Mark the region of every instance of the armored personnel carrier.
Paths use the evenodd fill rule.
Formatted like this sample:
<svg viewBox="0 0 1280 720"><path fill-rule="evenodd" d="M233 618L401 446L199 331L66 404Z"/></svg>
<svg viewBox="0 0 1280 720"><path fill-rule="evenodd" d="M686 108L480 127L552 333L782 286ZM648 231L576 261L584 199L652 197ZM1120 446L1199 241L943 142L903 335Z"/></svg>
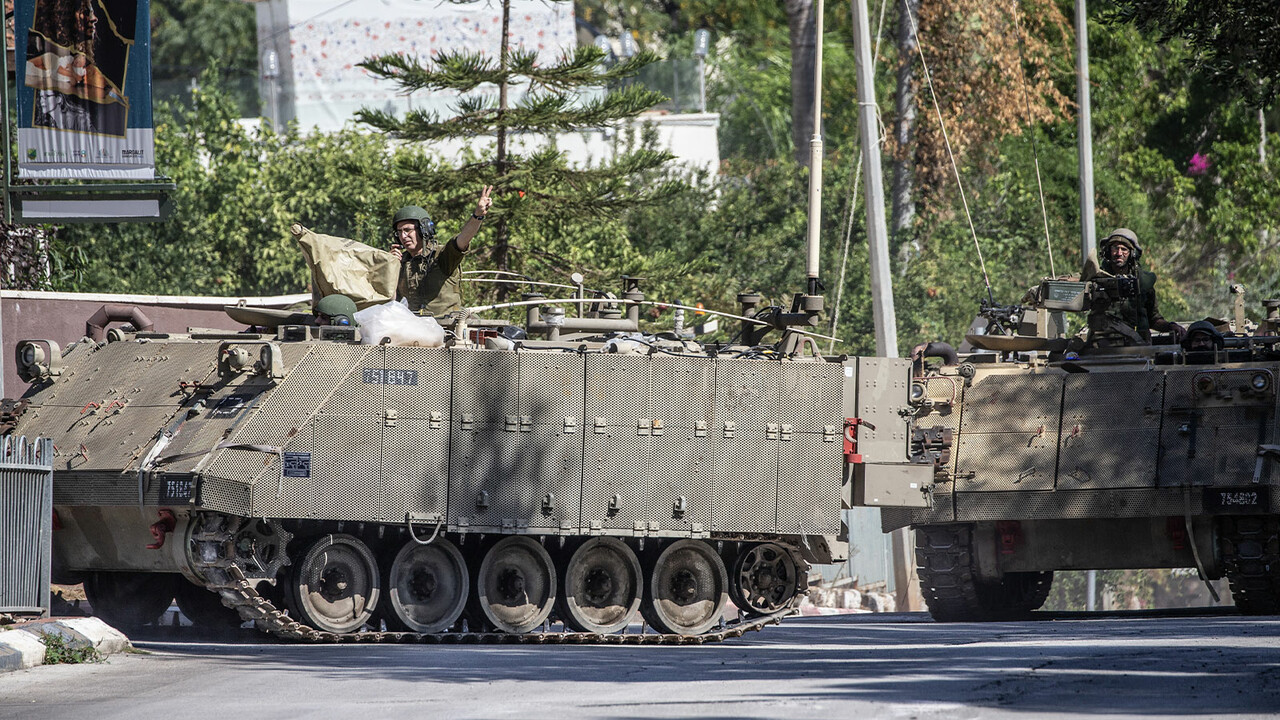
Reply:
<svg viewBox="0 0 1280 720"><path fill-rule="evenodd" d="M1276 468L1277 373L1280 367L1280 302L1268 300L1266 321L1250 331L1239 286L1234 321L1200 322L1182 345L1165 336L1146 346L1083 347L1061 333L1064 312L1081 312L1124 293L1123 278L1098 278L1087 281L1046 281L1025 305L987 308L964 354L936 346L923 352L943 358L941 366L918 366L913 386L913 456L937 468L930 508L884 511L884 530L911 525L916 531L918 573L931 614L938 620L992 620L1018 618L1042 605L1057 570L1161 568L1197 568L1202 579L1228 578L1235 603L1244 613L1280 613L1280 475Z"/></svg>
<svg viewBox="0 0 1280 720"><path fill-rule="evenodd" d="M239 317L258 331L110 332L106 343L84 339L63 350L49 339L19 342L16 360L31 389L4 409L10 432L54 439L55 575L83 582L95 611L124 625L152 621L175 597L190 617L208 623L252 621L286 639L427 641L519 639L549 641L718 639L776 619L794 609L810 563L838 560L848 552L840 511L853 503L924 505L933 467L908 463L910 362L819 354L791 328L777 345L760 345L762 319L744 319L745 344L720 346L618 331L636 331L643 295L630 278L621 299L578 316L537 297L529 300L528 328L458 327L445 348L362 343L355 327L311 326L295 315ZM744 619L727 627L721 617L731 596ZM640 614L657 633L621 635ZM747 294L743 316L763 317ZM543 632L556 619L567 632Z"/></svg>

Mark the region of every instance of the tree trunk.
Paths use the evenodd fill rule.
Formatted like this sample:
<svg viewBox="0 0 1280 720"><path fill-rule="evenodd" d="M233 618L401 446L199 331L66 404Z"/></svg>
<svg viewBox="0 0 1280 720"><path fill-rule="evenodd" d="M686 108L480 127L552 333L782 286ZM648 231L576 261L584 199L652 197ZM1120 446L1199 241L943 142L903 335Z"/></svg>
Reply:
<svg viewBox="0 0 1280 720"><path fill-rule="evenodd" d="M908 240L907 236L916 212L912 173L916 112L915 72L918 49L912 21L918 22L918 13L921 0L902 0L897 29L898 63L896 83L894 134L895 145L892 157L891 218L891 239L899 254L900 273L905 274L910 263L919 252L920 248L914 239Z"/></svg>
<svg viewBox="0 0 1280 720"><path fill-rule="evenodd" d="M498 186L497 193L503 193L505 185L503 181L509 170L507 160L507 135L505 125L505 114L508 108L508 84L510 0L502 0L502 21L500 55L499 101L496 128L497 141L495 159L495 173ZM509 271L509 227L505 217L499 217L495 230L495 239L491 258L496 270ZM497 291L499 302L505 301L509 286L499 284Z"/></svg>
<svg viewBox="0 0 1280 720"><path fill-rule="evenodd" d="M797 164L807 167L809 162L809 140L812 134L814 91L813 83L816 58L815 27L816 20L814 0L786 0L785 6L788 17L791 61L791 90L793 154Z"/></svg>

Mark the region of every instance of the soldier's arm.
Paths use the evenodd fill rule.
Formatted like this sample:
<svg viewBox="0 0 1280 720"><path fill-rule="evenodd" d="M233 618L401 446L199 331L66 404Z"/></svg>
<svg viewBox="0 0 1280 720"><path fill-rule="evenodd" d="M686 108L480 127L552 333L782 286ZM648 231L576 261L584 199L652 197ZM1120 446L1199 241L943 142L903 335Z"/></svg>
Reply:
<svg viewBox="0 0 1280 720"><path fill-rule="evenodd" d="M464 243L463 239L466 233L465 228L463 232L444 245L439 257L438 265L443 273L447 276L452 275L461 264L466 254L466 249L470 243L470 237L466 238Z"/></svg>
<svg viewBox="0 0 1280 720"><path fill-rule="evenodd" d="M1185 333L1184 328L1180 325L1164 318L1159 311L1156 303L1154 287L1146 299L1146 310L1148 318L1149 327L1157 331L1172 333L1175 340L1180 342Z"/></svg>
<svg viewBox="0 0 1280 720"><path fill-rule="evenodd" d="M492 203L491 193L493 186L485 186L477 203L476 209L464 225L461 231L452 241L463 254L468 251L471 241L480 230L484 219Z"/></svg>
<svg viewBox="0 0 1280 720"><path fill-rule="evenodd" d="M456 245L457 249L463 253L467 252L472 240L482 227L483 221L483 217L477 216L473 214L464 225L460 233L454 237L449 245Z"/></svg>

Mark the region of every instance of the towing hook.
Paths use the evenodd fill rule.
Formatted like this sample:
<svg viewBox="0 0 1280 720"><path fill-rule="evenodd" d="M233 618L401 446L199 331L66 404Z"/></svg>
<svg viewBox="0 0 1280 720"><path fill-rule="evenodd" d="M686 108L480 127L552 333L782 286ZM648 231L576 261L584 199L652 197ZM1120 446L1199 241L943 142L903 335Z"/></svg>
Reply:
<svg viewBox="0 0 1280 720"><path fill-rule="evenodd" d="M167 534L172 533L176 526L176 519L172 511L167 508L162 508L158 510L159 520L151 524L149 528L151 534L156 542L146 545L146 549L158 550L164 546Z"/></svg>

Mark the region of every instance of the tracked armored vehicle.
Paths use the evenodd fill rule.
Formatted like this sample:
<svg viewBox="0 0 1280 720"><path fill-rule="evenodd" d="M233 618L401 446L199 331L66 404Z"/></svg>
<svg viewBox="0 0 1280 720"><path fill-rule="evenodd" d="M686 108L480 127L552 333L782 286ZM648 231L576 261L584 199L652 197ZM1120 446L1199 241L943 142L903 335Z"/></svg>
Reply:
<svg viewBox="0 0 1280 720"><path fill-rule="evenodd" d="M55 573L63 581L83 580L95 612L124 625L152 621L174 599L197 622L236 624L244 620L286 638L441 641L464 638L563 641L721 638L778 618L794 609L811 562L832 562L848 552L840 511L854 502L923 505L932 467L908 464L910 366L906 360L814 356L790 330L778 346L759 346L761 320L747 322L749 344L730 347L636 335L608 342L607 332L636 325L643 296L630 280L622 302L585 317L558 317L558 308L530 299L529 328L545 339L508 340L498 327L464 330L448 348L359 344L358 328L302 326L285 313L270 332L110 332L109 342L78 341L64 351L47 339L19 342L16 360L31 390L6 408L11 433L54 439ZM657 633L616 635L637 620L637 611ZM721 618L731 596L744 619L727 627ZM567 631L537 633L557 620Z"/></svg>
<svg viewBox="0 0 1280 720"><path fill-rule="evenodd" d="M1280 476L1277 467L1277 374L1280 370L1280 301L1267 301L1267 318L1259 328L1248 330L1240 287L1232 334L1223 320L1202 350L1157 337L1154 345L1126 347L1082 347L1059 331L1065 312L1082 312L1116 290L1114 278L1088 281L1045 281L1031 302L1009 308L988 307L964 354L931 347L943 364L918 368L912 390L914 413L913 456L937 467L931 508L883 511L885 531L909 525L916 530L916 555L921 587L932 615L941 621L1014 619L1042 606L1057 570L1161 568L1196 568L1204 580L1228 577L1236 606L1250 614L1280 612Z"/></svg>

